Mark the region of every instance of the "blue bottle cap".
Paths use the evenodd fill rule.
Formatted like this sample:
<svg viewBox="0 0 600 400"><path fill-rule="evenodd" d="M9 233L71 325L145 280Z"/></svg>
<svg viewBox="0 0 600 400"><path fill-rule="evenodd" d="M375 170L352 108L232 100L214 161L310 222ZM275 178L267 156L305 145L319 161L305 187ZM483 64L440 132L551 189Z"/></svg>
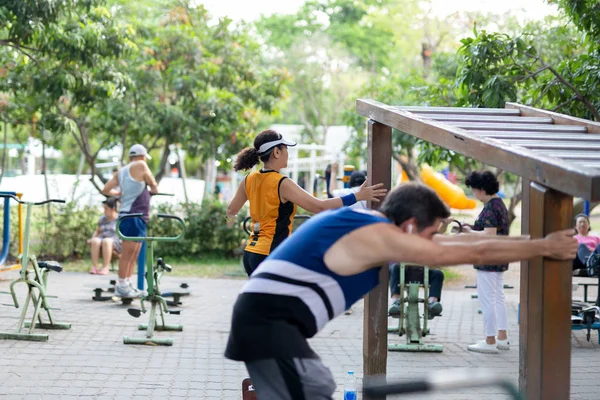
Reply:
<svg viewBox="0 0 600 400"><path fill-rule="evenodd" d="M352 371L348 371L349 376L350 375L353 375L355 373Z"/></svg>

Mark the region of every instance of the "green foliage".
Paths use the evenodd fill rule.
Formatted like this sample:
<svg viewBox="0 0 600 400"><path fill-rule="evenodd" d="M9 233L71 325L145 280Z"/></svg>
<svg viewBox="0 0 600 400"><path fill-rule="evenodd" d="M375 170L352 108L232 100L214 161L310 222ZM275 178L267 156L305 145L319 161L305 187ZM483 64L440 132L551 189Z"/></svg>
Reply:
<svg viewBox="0 0 600 400"><path fill-rule="evenodd" d="M561 9L569 18L577 28L587 36L589 36L590 41L597 43L600 38L600 3L596 0L558 0L556 1ZM549 0L547 2L553 2L555 1Z"/></svg>
<svg viewBox="0 0 600 400"><path fill-rule="evenodd" d="M73 258L78 259L89 253L89 246L86 241L92 236L101 215L99 208L93 207L78 208L75 203L70 202L62 206L50 205L53 209L53 217L50 222L46 219L45 209L39 208L36 213L36 218L32 224L32 250L40 260L45 258L60 261Z"/></svg>
<svg viewBox="0 0 600 400"><path fill-rule="evenodd" d="M198 257L213 254L224 256L232 256L235 250L239 248L243 240L248 235L239 227L246 215L242 213L238 214L238 224L230 229L226 224L226 205L217 201L207 199L201 205L197 203L189 203L183 204L179 207L167 206L160 206L157 212L178 215L186 221L186 229L184 238L178 242L158 243L155 249L156 255L182 257ZM157 236L176 236L179 228L174 221L159 219L154 214L149 221L149 234Z"/></svg>
<svg viewBox="0 0 600 400"><path fill-rule="evenodd" d="M287 78L285 71L264 66L262 51L245 24L234 24L226 18L214 23L204 8L188 0L149 1L105 0L57 1L0 2L0 78L0 92L10 94L7 113L11 124L31 127L34 134L41 130L43 141L58 147L66 134L72 137L92 172L100 176L94 167L99 149L120 143L125 147L137 142L145 143L150 149L163 148L165 156L158 159L157 169L162 171L167 159L170 144L180 143L192 157L203 159L214 156L225 159L246 144L258 125L260 116L270 114L282 96Z"/></svg>

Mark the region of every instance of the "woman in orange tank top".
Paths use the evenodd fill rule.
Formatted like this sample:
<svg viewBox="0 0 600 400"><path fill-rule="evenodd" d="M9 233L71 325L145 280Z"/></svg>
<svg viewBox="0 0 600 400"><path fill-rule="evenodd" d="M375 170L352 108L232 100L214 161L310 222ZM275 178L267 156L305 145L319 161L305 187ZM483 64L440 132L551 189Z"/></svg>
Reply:
<svg viewBox="0 0 600 400"><path fill-rule="evenodd" d="M358 201L368 200L379 202L379 197L385 196L387 190L382 188L383 184L378 184L371 186L362 185L359 191L339 198L317 199L278 171L288 166L288 146L296 146L294 142L284 139L282 135L272 130L265 130L256 137L253 146L243 149L237 156L234 166L235 171L251 169L261 161L265 164L262 169L249 173L239 186L227 209L228 226L232 227L236 215L246 202L250 201L250 212L253 232L244 251L243 262L248 277L258 266L292 231L292 224L297 205L312 213L354 204Z"/></svg>

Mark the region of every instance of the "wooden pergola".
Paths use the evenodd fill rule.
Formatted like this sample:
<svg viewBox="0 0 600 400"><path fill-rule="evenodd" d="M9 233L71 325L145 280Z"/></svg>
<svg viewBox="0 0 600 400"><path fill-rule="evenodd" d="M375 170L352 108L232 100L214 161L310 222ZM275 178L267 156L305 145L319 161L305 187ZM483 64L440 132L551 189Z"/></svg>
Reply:
<svg viewBox="0 0 600 400"><path fill-rule="evenodd" d="M357 112L368 119L368 177L370 182L383 183L391 189L392 153L392 128L523 177L522 232L536 239L555 230L573 228L573 197L581 197L590 201L600 201L600 134L600 124L569 116L508 102L504 109L390 106L370 99L359 99L356 106ZM520 305L519 387L528 400L566 400L570 395L571 335L571 261L560 261L541 258L522 263ZM365 298L363 357L363 371L366 379L386 374L387 356L387 341L388 271L384 268L381 273L379 286Z"/></svg>

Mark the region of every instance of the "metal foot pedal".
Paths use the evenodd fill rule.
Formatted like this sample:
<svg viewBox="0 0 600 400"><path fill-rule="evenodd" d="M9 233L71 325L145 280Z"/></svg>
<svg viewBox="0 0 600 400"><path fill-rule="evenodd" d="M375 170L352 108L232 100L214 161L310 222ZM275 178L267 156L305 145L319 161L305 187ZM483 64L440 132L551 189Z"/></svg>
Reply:
<svg viewBox="0 0 600 400"><path fill-rule="evenodd" d="M102 293L107 289L103 288L97 288L95 289L94 290L94 295L92 298L92 300L97 301L107 301L112 299L112 296L103 296Z"/></svg>
<svg viewBox="0 0 600 400"><path fill-rule="evenodd" d="M142 310L141 309L133 308L129 308L127 311L129 314L130 315L136 318L138 318L141 316L142 312Z"/></svg>

